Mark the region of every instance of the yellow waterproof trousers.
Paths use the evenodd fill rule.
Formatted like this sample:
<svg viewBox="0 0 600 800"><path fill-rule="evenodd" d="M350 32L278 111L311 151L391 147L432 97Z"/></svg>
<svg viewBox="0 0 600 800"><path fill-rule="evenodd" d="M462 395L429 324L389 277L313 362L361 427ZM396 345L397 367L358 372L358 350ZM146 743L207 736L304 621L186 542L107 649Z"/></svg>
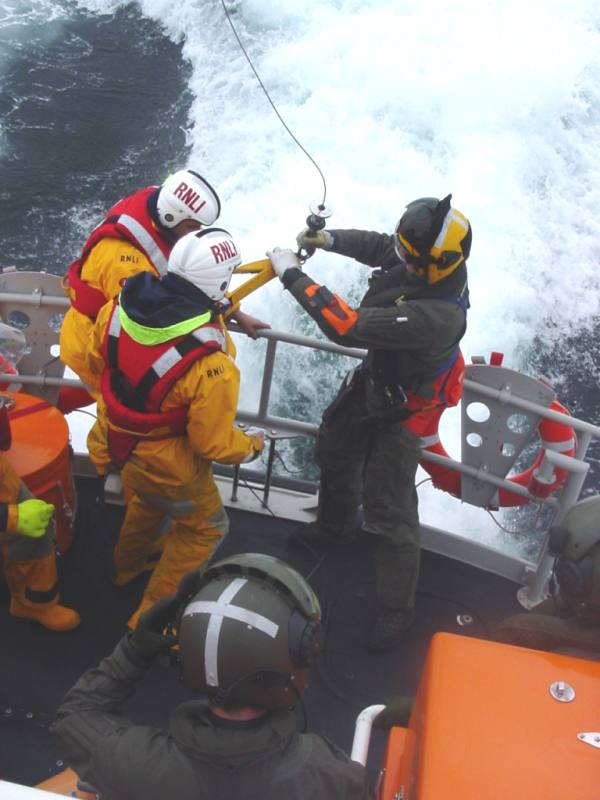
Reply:
<svg viewBox="0 0 600 800"><path fill-rule="evenodd" d="M54 548L55 538L55 525L52 519L46 533L37 540L13 533L0 534L0 561L11 596L10 613L16 617L34 620L50 630L61 631L71 630L79 625L80 619L76 612L59 604L58 578ZM32 497L32 493L18 477L6 459L0 455L0 502L17 504Z"/></svg>
<svg viewBox="0 0 600 800"><path fill-rule="evenodd" d="M126 464L122 473L124 490L130 497L115 552L117 575L116 584L125 583L127 578L150 568L153 557L162 552L148 584L139 607L128 622L133 629L140 614L158 600L175 592L183 575L207 561L229 529L229 523L213 476L210 462L199 460L197 474L191 482L184 486L175 486L148 471L148 467L134 456Z"/></svg>

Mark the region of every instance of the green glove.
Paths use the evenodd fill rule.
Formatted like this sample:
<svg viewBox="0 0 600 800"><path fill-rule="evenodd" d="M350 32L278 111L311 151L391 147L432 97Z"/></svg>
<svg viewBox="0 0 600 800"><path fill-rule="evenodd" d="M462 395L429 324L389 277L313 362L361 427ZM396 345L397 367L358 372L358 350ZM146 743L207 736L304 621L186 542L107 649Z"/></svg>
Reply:
<svg viewBox="0 0 600 800"><path fill-rule="evenodd" d="M330 250L333 244L333 237L331 233L325 230L314 231L308 228L303 229L296 238L297 243L299 248L311 253L317 248L326 250Z"/></svg>
<svg viewBox="0 0 600 800"><path fill-rule="evenodd" d="M49 523L55 509L53 505L36 498L32 498L19 503L17 507L18 513L16 531L18 534L35 539L42 537L46 532Z"/></svg>
<svg viewBox="0 0 600 800"><path fill-rule="evenodd" d="M373 728L388 729L394 726L407 727L409 722L414 700L412 697L400 696L393 696L388 702L385 707L373 721Z"/></svg>

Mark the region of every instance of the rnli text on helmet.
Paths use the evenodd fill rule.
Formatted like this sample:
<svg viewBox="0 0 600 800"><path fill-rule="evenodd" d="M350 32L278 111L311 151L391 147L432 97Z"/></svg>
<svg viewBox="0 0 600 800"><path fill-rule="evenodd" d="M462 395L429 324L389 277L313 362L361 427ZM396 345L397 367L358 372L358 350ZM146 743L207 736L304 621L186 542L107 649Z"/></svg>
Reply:
<svg viewBox="0 0 600 800"><path fill-rule="evenodd" d="M192 213L197 213L205 206L207 201L201 198L201 196L191 188L186 183L182 181L174 192L175 196L182 200L185 205L189 207Z"/></svg>
<svg viewBox="0 0 600 800"><path fill-rule="evenodd" d="M217 264L233 258L239 254L232 240L228 240L222 242L217 245L211 245L210 249Z"/></svg>

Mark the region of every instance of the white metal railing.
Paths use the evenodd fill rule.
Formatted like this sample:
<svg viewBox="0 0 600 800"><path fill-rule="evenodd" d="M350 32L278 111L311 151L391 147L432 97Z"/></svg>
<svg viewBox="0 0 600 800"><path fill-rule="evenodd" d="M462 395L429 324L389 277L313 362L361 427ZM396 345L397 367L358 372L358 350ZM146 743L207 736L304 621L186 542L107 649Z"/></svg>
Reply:
<svg viewBox="0 0 600 800"><path fill-rule="evenodd" d="M424 460L437 463L483 482L522 496L531 502L544 504L554 509L554 521L559 521L567 510L579 497L588 467L585 459L591 440L600 438L600 427L579 419L565 415L516 396L509 391L493 389L466 378L465 387L485 398L490 398L519 410L527 411L571 427L579 433L577 451L574 459L548 451L546 455L552 464L568 471L569 476L559 497L539 498L533 497L526 488L455 460L425 451L422 456ZM288 435L316 436L318 423L271 415L269 409L275 363L279 342L360 359L366 354L365 350L343 347L328 341L268 329L258 331L258 338L267 340L258 405L256 411L239 410L238 417L239 422L263 427L273 435L272 446L276 437ZM470 551L466 552L464 543L457 544L457 538L445 531L429 528L429 539L433 536L434 548L451 556L459 557L501 574L526 583L528 596L520 598L525 605L535 602L543 593L551 565L545 546L536 565L517 558L508 561L505 554L497 554L491 549L472 543ZM4 307L13 302L34 307L55 307L63 311L69 304L65 297L42 295L36 291L29 295L16 292L0 292L0 300ZM73 387L84 386L80 381L45 375L20 375L0 374L0 381L14 384L18 382L29 389L39 388L41 395L45 387L69 386ZM447 552L441 544L442 538L451 543ZM240 333L238 326L232 322L229 327L234 332ZM271 475L267 474L266 482L270 485Z"/></svg>
<svg viewBox="0 0 600 800"><path fill-rule="evenodd" d="M376 704L364 708L357 717L350 758L366 767L368 758L368 754L372 729L374 720L384 709L386 705Z"/></svg>
<svg viewBox="0 0 600 800"><path fill-rule="evenodd" d="M258 331L258 338L267 339L258 406L257 411L238 410L237 419L242 423L256 425L280 434L315 436L318 429L318 422L310 422L272 415L268 412L278 343L285 343L359 359L365 356L366 350L342 347L329 341L268 329ZM600 438L600 427L574 417L564 415L503 390L499 390L465 379L464 386L485 397L492 398L520 410L530 411L542 417L568 425L580 433L576 461L583 462L590 444L594 438ZM456 460L423 450L422 459L455 470L462 474L522 496L529 501L555 507L559 504L555 497L539 498L532 496L525 487L462 463ZM39 375L32 376L20 375L18 381L28 387L55 387L60 386L83 387L82 383L77 380ZM568 493L578 498L586 473L573 459L567 459L559 454L547 453L548 458L559 466L577 475L576 490ZM45 297L48 305L56 304L63 308L65 298ZM15 383L15 375L0 374L0 381ZM238 326L232 323L229 328L234 332L239 332ZM8 295L2 294L3 301Z"/></svg>

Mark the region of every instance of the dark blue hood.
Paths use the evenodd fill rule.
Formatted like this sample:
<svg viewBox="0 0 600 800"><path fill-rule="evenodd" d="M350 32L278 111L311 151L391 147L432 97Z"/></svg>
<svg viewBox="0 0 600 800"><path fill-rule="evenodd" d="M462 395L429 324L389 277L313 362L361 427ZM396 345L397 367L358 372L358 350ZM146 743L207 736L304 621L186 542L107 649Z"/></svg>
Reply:
<svg viewBox="0 0 600 800"><path fill-rule="evenodd" d="M152 328L164 328L198 316L203 313L214 310L212 301L200 290L184 279L171 273L159 278L148 272L142 272L128 279L125 283L120 295L120 305L130 319L137 324Z"/></svg>

